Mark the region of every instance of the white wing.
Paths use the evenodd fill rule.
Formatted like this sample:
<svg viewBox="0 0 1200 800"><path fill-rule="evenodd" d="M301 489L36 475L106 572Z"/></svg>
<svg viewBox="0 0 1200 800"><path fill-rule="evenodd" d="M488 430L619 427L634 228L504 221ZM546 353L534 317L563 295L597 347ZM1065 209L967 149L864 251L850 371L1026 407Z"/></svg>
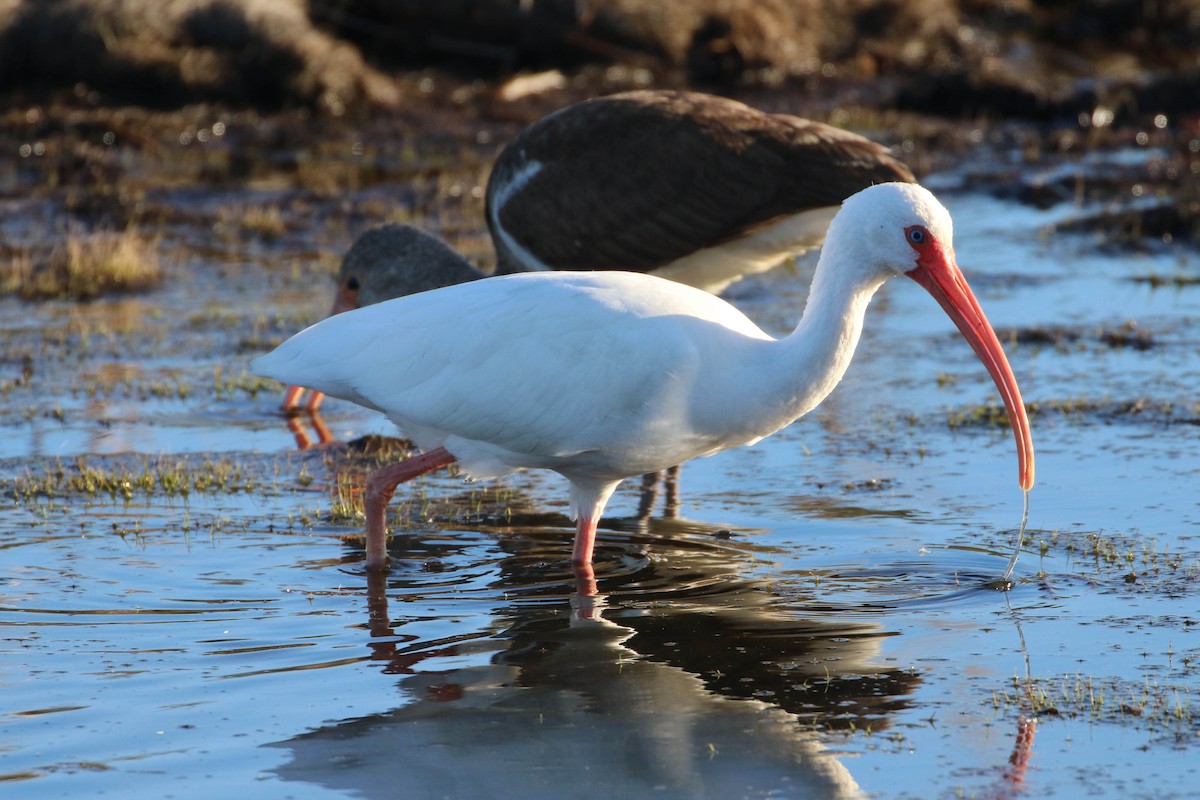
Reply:
<svg viewBox="0 0 1200 800"><path fill-rule="evenodd" d="M733 307L707 293L648 276L630 273L555 273L502 276L401 298L335 316L305 330L253 364L255 372L383 411L423 449L445 445L472 474L483 477L523 467L546 467L605 476L620 462L622 475L662 468L711 449L689 424L698 380L710 367L706 354L735 351L739 348L715 346L715 340L762 340L770 338Z"/></svg>

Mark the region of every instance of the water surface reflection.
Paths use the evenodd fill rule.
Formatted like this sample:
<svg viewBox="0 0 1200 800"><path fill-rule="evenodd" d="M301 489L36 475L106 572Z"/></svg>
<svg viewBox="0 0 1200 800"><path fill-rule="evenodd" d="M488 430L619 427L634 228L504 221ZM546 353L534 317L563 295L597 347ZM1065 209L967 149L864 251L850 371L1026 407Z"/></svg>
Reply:
<svg viewBox="0 0 1200 800"><path fill-rule="evenodd" d="M433 639L411 634L412 610L435 593L443 603L449 595L439 573L422 572L411 557L386 579L370 579L367 647L386 673L400 676L393 710L337 722L274 745L292 751L277 776L370 796L584 797L604 792L636 798L663 791L672 797L794 796L837 798L865 797L847 766L825 742L830 727L884 728L918 685L917 675L880 663L881 624L821 612L810 614L779 597L767 583L744 577L765 553L737 540L737 534L673 520L649 520L633 526L624 539L607 536L597 560L598 593L578 592L567 568L554 556L559 543L526 530L497 562L491 581L459 584L461 604L495 600L491 615ZM471 572L455 559L472 558L468 549L441 548L437 564L460 576Z"/></svg>

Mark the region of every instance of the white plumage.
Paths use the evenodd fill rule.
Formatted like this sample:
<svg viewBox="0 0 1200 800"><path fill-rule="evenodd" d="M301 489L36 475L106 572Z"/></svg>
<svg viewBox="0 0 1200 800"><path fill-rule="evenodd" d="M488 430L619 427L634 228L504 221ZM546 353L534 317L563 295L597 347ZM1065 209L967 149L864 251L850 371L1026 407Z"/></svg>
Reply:
<svg viewBox="0 0 1200 800"><path fill-rule="evenodd" d="M299 334L254 365L256 372L287 379L386 413L423 450L446 446L473 478L495 477L515 469L539 467L616 477L658 469L721 447L728 437L719 406L729 405L729 371L773 340L734 307L705 292L635 272L559 272L508 275L393 300L337 315Z"/></svg>
<svg viewBox="0 0 1200 800"><path fill-rule="evenodd" d="M869 299L888 277L909 273L939 299L984 360L1009 408L1020 453L1022 486L1033 484L1032 448L1020 395L1000 346L954 262L950 216L926 190L909 184L887 184L867 189L848 200L831 226L803 317L792 334L776 341L728 303L702 291L644 274L617 272L550 272L501 276L394 299L327 318L253 363L254 372L381 410L427 454L428 460L385 467L369 486L380 519L368 508L368 567L385 563L383 507L398 482L456 459L472 477L494 477L516 469L547 468L563 474L572 484L572 511L580 518L574 559L590 563L595 524L610 494L622 478L663 469L697 456L756 441L813 409L839 382L856 347Z"/></svg>

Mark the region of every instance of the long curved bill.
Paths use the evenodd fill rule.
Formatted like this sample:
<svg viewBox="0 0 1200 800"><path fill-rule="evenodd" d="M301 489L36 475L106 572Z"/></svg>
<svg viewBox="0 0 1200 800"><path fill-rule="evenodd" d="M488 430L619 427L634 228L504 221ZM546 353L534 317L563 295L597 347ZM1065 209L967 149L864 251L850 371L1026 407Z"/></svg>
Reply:
<svg viewBox="0 0 1200 800"><path fill-rule="evenodd" d="M1035 478L1034 454L1030 426L1019 388L1004 351L995 333L956 262L953 253L935 245L931 253L920 258L917 267L905 273L924 288L935 298L965 337L992 377L1004 403L1015 436L1019 465L1019 484L1025 492L1032 488Z"/></svg>

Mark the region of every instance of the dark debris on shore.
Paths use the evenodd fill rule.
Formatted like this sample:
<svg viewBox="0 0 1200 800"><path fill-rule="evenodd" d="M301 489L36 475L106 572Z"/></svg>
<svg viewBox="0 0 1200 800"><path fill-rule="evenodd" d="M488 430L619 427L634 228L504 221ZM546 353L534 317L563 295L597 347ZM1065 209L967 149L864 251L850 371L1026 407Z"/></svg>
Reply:
<svg viewBox="0 0 1200 800"><path fill-rule="evenodd" d="M966 175L991 192L1043 207L1073 202L1082 212L1059 229L1098 233L1105 247L1200 245L1200 1L1058 0L760 0L744 3L701 0L664 4L654 0L444 0L183 0L0 0L0 150L18 156L0 160L0 196L21 198L25 228L0 225L0 249L28 262L38 256L30 231L42 236L66 215L78 231L226 223L171 196L188 188L280 187L278 239L299 224L352 231L383 220L429 223L486 268L491 256L483 228L481 190L495 154L522 126L555 109L587 97L635 88L693 88L725 94L767 109L799 114L852 128L891 145L918 175L954 167L981 147L1021 156L1016 166L999 159ZM1039 174L1031 165L1124 148L1144 148L1155 155L1133 167Z"/></svg>
<svg viewBox="0 0 1200 800"><path fill-rule="evenodd" d="M624 65L649 71L655 82L721 89L795 84L820 92L823 84L868 83L877 103L949 117L995 116L1047 120L1089 111L1101 103L1113 106L1119 122L1146 112L1195 115L1200 62L1194 45L1200 38L1200 2L1185 0L1148 4L1137 0L1092 0L1073 4L1048 0L757 0L738 4L720 0L687 0L666 4L653 0L442 0L193 0L164 4L151 0L11 0L0 4L0 89L21 96L85 85L105 101L168 108L199 101L253 106L267 111L296 106L331 116L399 106L412 100L395 81L396 74L433 67L467 78L499 82L518 73L556 68L572 74L590 65Z"/></svg>

